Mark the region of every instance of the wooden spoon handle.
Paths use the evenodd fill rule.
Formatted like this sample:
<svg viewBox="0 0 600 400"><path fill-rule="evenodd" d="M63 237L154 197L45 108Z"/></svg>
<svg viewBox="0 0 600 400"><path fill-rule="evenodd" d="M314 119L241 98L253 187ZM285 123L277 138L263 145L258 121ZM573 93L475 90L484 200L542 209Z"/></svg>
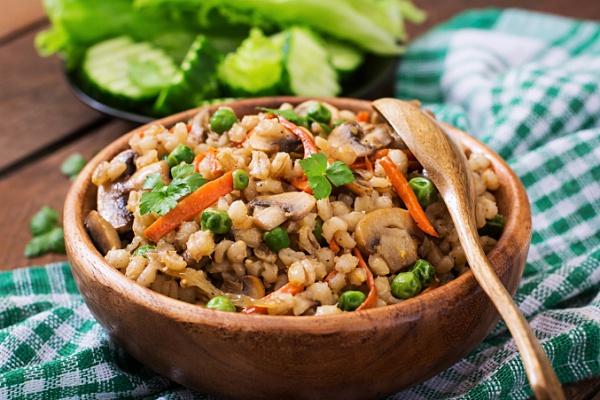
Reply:
<svg viewBox="0 0 600 400"><path fill-rule="evenodd" d="M481 246L477 237L467 224L456 225L459 236L469 264L475 277L485 292L494 304L509 330L521 355L526 373L533 392L538 400L560 400L565 399L561 386L549 360L543 350L539 342L533 333L527 321L514 302L510 294L506 289L496 274Z"/></svg>

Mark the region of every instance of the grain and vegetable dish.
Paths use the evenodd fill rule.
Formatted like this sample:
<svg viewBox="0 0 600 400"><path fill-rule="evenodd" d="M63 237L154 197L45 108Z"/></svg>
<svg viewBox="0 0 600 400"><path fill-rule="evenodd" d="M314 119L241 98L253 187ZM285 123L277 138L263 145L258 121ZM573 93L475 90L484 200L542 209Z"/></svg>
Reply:
<svg viewBox="0 0 600 400"><path fill-rule="evenodd" d="M171 297L221 311L286 315L326 315L394 304L444 284L467 270L466 259L448 212L424 170L403 143L375 113L339 110L329 104L311 100L295 106L283 104L277 109L257 109L255 115L237 115L225 105L212 112L205 108L186 123L182 121L170 128L155 124L132 135L128 149L97 166L91 179L98 188L96 210L91 211L84 222L92 238L110 265L141 285ZM500 184L489 160L481 154L466 152L477 192L476 218L482 243L487 252L494 246L503 229L504 218L499 214L494 193Z"/></svg>

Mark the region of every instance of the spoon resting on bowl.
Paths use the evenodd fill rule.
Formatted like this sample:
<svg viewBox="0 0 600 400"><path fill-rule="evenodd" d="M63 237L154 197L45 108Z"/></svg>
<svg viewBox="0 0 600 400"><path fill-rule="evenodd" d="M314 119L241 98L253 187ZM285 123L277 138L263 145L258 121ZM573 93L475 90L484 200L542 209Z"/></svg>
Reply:
<svg viewBox="0 0 600 400"><path fill-rule="evenodd" d="M428 173L428 176L437 188L445 203L452 219L470 267L478 283L491 300L506 324L521 355L530 385L538 400L565 399L562 389L549 361L527 322L490 264L480 244L474 216L476 195L465 155L446 134L443 129L435 120L413 103L390 98L384 98L373 101L372 105L387 121Z"/></svg>

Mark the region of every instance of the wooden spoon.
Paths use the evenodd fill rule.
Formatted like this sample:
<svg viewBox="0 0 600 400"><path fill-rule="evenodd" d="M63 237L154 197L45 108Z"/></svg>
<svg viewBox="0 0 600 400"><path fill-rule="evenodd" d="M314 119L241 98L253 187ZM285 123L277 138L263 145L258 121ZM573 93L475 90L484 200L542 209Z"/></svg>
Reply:
<svg viewBox="0 0 600 400"><path fill-rule="evenodd" d="M504 320L515 341L517 347L521 355L531 388L538 399L565 399L561 386L544 351L509 293L503 285L488 260L479 242L474 213L476 203L474 187L465 155L446 134L441 126L415 103L384 97L373 102L373 106L388 122L425 169L444 200L453 221L470 267L476 279L484 291L489 297Z"/></svg>

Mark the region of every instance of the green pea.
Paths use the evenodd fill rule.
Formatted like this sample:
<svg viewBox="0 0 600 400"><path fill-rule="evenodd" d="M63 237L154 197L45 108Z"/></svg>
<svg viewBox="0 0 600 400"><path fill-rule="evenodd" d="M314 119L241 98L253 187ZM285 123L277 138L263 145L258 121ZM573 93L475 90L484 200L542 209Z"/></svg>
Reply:
<svg viewBox="0 0 600 400"><path fill-rule="evenodd" d="M344 311L354 311L365 301L366 297L364 293L360 291L353 290L349 290L342 293L339 298L338 303L338 308Z"/></svg>
<svg viewBox="0 0 600 400"><path fill-rule="evenodd" d="M480 236L489 236L497 240L499 239L504 229L505 223L505 218L502 214L497 214L493 219L487 220L485 225L478 231Z"/></svg>
<svg viewBox="0 0 600 400"><path fill-rule="evenodd" d="M433 184L430 180L424 177L415 177L409 180L409 185L414 192L419 202L422 207L426 207L437 200L437 190Z"/></svg>
<svg viewBox="0 0 600 400"><path fill-rule="evenodd" d="M419 279L415 273L411 271L403 272L397 274L393 280L391 286L391 290L394 297L401 299L407 299L412 297L416 295L421 291L422 287L421 283Z"/></svg>
<svg viewBox="0 0 600 400"><path fill-rule="evenodd" d="M148 244L146 244L137 248L133 253L133 255L145 256L148 253L152 252L156 250L156 247L152 245Z"/></svg>
<svg viewBox="0 0 600 400"><path fill-rule="evenodd" d="M249 182L249 176L247 172L243 170L239 169L238 169L233 172L233 185L234 189L238 190L242 190L246 188L248 186Z"/></svg>
<svg viewBox="0 0 600 400"><path fill-rule="evenodd" d="M433 279L435 275L435 269L430 263L422 259L418 259L413 265L410 270L416 275L422 285L424 286L430 283Z"/></svg>
<svg viewBox="0 0 600 400"><path fill-rule="evenodd" d="M214 112L210 119L210 128L216 133L220 134L230 129L234 124L238 120L235 114L230 108L220 108L215 112Z"/></svg>
<svg viewBox="0 0 600 400"><path fill-rule="evenodd" d="M330 110L320 102L312 102L309 106L307 112L307 117L314 120L318 122L327 124L330 122L332 115Z"/></svg>
<svg viewBox="0 0 600 400"><path fill-rule="evenodd" d="M274 252L277 252L282 249L290 246L290 240L287 231L281 227L278 227L268 232L264 232L263 239L268 247Z"/></svg>
<svg viewBox="0 0 600 400"><path fill-rule="evenodd" d="M63 174L73 179L84 167L86 163L86 159L79 153L74 153L65 159L61 165L60 169Z"/></svg>
<svg viewBox="0 0 600 400"><path fill-rule="evenodd" d="M225 211L214 209L207 209L202 213L201 218L201 228L204 230L209 230L217 234L224 234L230 231L232 223L231 219Z"/></svg>
<svg viewBox="0 0 600 400"><path fill-rule="evenodd" d="M188 164L192 163L195 157L194 151L189 147L180 143L167 157L167 162L171 168L172 167L178 165L183 162L188 163Z"/></svg>
<svg viewBox="0 0 600 400"><path fill-rule="evenodd" d="M33 236L37 236L49 232L53 228L59 224L59 215L57 211L47 206L44 206L33 216L30 222L30 230Z"/></svg>
<svg viewBox="0 0 600 400"><path fill-rule="evenodd" d="M216 296L209 300L206 306L207 308L226 312L235 312L236 310L235 306L229 298L225 296Z"/></svg>

